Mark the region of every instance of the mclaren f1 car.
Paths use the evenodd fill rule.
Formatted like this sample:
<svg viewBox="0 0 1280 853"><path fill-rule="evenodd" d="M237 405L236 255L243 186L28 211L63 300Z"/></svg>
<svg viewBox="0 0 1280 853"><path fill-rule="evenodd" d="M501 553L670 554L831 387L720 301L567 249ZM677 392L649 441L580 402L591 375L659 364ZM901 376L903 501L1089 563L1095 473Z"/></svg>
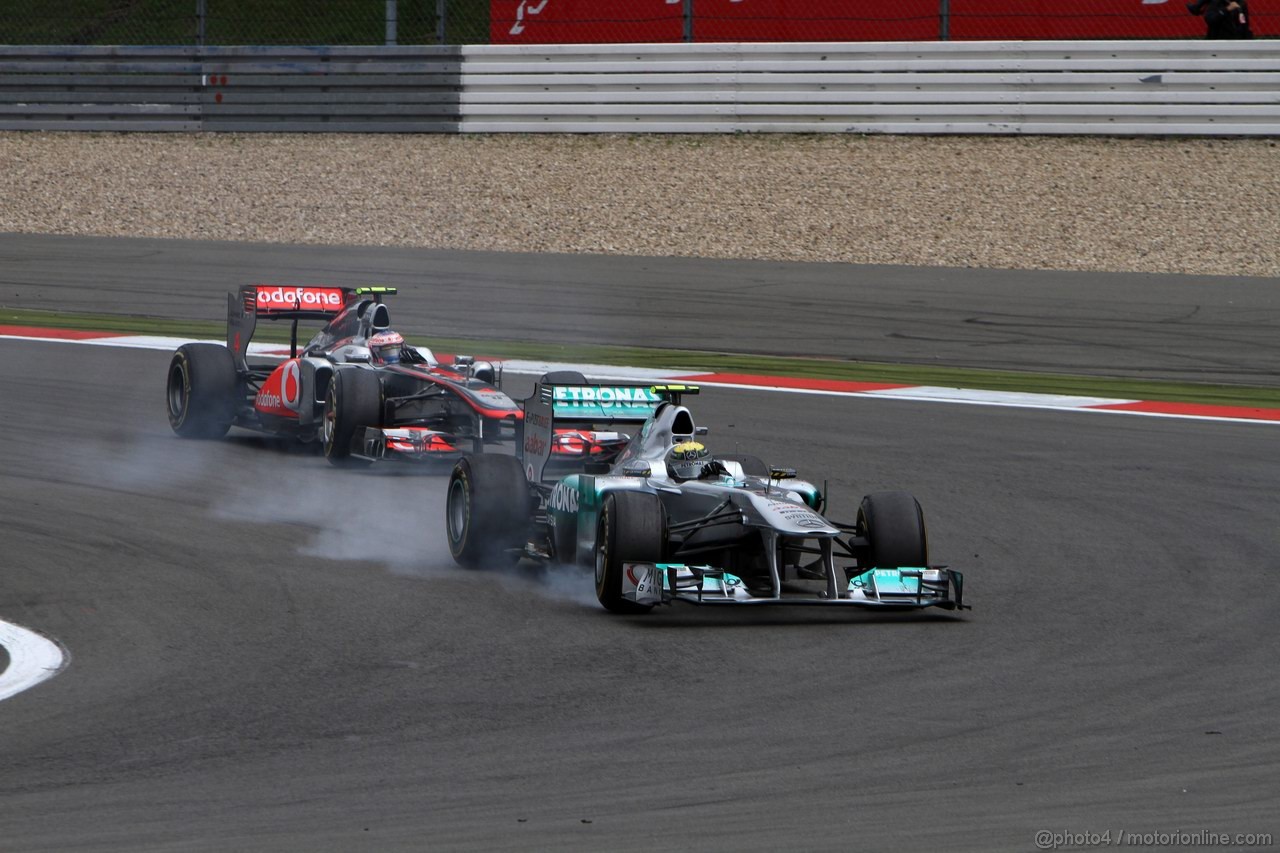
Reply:
<svg viewBox="0 0 1280 853"><path fill-rule="evenodd" d="M697 392L693 386L559 385L543 382L524 403L523 438L516 455L463 456L454 466L447 489L445 527L451 554L458 563L471 567L524 558L592 568L598 601L610 611L635 614L675 601L707 605L760 605L799 604L908 609L932 607L963 610L963 574L930 562L924 517L918 500L906 492L880 492L863 496L855 518L846 523L827 518L824 492L792 469L767 466L759 457L738 454L712 455L700 440L707 430L697 425L681 397ZM552 447L570 429L585 443L576 471L565 469L572 457L556 455ZM605 437L596 447L589 446L596 435ZM635 433L620 439L619 427Z"/></svg>
<svg viewBox="0 0 1280 853"><path fill-rule="evenodd" d="M480 452L485 444L512 435L523 411L500 389L501 373L493 364L461 356L448 365L440 363L428 348L410 346L393 330L384 297L395 293L395 288L250 285L228 295L227 344L189 343L178 348L170 362L166 386L168 418L174 432L185 438L219 438L234 427L321 444L325 456L333 463L394 459L453 462L466 451ZM290 322L290 342L287 357L251 355L249 345L259 320ZM305 345L299 348L299 321L318 321L324 324Z"/></svg>

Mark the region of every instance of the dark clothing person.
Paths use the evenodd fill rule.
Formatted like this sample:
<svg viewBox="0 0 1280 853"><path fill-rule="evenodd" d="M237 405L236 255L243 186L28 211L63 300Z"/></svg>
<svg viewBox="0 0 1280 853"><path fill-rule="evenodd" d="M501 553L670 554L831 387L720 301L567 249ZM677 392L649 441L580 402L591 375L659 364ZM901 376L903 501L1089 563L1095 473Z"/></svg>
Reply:
<svg viewBox="0 0 1280 853"><path fill-rule="evenodd" d="M1233 39L1252 38L1246 0L1193 0L1187 4L1188 11L1195 15L1203 15L1206 23L1208 39Z"/></svg>

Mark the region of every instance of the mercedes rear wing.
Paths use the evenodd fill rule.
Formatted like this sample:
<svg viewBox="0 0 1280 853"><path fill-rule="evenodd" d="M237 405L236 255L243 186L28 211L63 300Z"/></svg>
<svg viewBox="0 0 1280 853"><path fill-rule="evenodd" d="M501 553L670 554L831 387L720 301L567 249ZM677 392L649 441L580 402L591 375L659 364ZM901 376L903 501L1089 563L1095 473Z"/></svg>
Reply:
<svg viewBox="0 0 1280 853"><path fill-rule="evenodd" d="M349 305L363 297L371 295L379 303L383 296L395 294L397 288L384 286L367 286L352 288L321 285L294 286L261 284L245 285L228 295L227 345L239 369L247 370L247 350L254 333L258 319L291 321L291 356L297 356L297 329L299 320L315 320L328 323Z"/></svg>
<svg viewBox="0 0 1280 853"><path fill-rule="evenodd" d="M698 386L683 384L549 384L537 383L532 395L524 401L523 439L517 449L530 482L541 482L550 455L556 427L592 428L609 425L644 424L664 402L679 404L683 395L700 393Z"/></svg>

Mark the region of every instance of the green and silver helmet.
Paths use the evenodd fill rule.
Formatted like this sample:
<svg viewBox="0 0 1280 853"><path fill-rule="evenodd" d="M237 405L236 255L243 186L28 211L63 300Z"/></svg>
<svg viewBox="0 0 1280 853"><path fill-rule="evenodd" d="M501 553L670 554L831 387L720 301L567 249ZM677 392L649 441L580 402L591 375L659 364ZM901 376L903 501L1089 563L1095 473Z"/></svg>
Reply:
<svg viewBox="0 0 1280 853"><path fill-rule="evenodd" d="M679 480L697 479L703 475L711 461L710 454L704 445L695 441L684 441L673 446L668 452L666 462L671 476Z"/></svg>

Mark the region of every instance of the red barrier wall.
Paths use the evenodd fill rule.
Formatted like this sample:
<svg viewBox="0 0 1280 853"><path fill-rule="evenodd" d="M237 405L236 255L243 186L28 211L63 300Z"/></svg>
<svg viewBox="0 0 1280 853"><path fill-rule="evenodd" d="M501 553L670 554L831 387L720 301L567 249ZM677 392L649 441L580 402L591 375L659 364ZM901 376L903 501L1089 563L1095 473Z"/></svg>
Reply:
<svg viewBox="0 0 1280 853"><path fill-rule="evenodd" d="M898 0L892 3L853 2L843 0L695 0L694 36L696 41L708 42L809 41L874 41L933 40L939 38L938 0Z"/></svg>
<svg viewBox="0 0 1280 853"><path fill-rule="evenodd" d="M1184 0L1169 0L1159 3L1144 3L1140 0L1075 0L1070 3L1052 0L951 0L950 38L954 40L1029 39L1196 38L1206 34L1203 19L1188 12Z"/></svg>
<svg viewBox="0 0 1280 853"><path fill-rule="evenodd" d="M675 42L684 40L683 0L672 3L667 0L490 0L490 37L493 44L526 43L542 44L553 43Z"/></svg>
<svg viewBox="0 0 1280 853"><path fill-rule="evenodd" d="M701 42L828 41L927 41L941 38L940 0L899 0L891 4L857 0L694 0L693 40ZM1189 13L1183 0L950 0L949 38L953 40L1153 39L1202 37L1206 29L1202 19ZM491 41L497 44L676 42L684 40L684 0L491 0ZM1255 36L1280 35L1280 0L1249 0Z"/></svg>

